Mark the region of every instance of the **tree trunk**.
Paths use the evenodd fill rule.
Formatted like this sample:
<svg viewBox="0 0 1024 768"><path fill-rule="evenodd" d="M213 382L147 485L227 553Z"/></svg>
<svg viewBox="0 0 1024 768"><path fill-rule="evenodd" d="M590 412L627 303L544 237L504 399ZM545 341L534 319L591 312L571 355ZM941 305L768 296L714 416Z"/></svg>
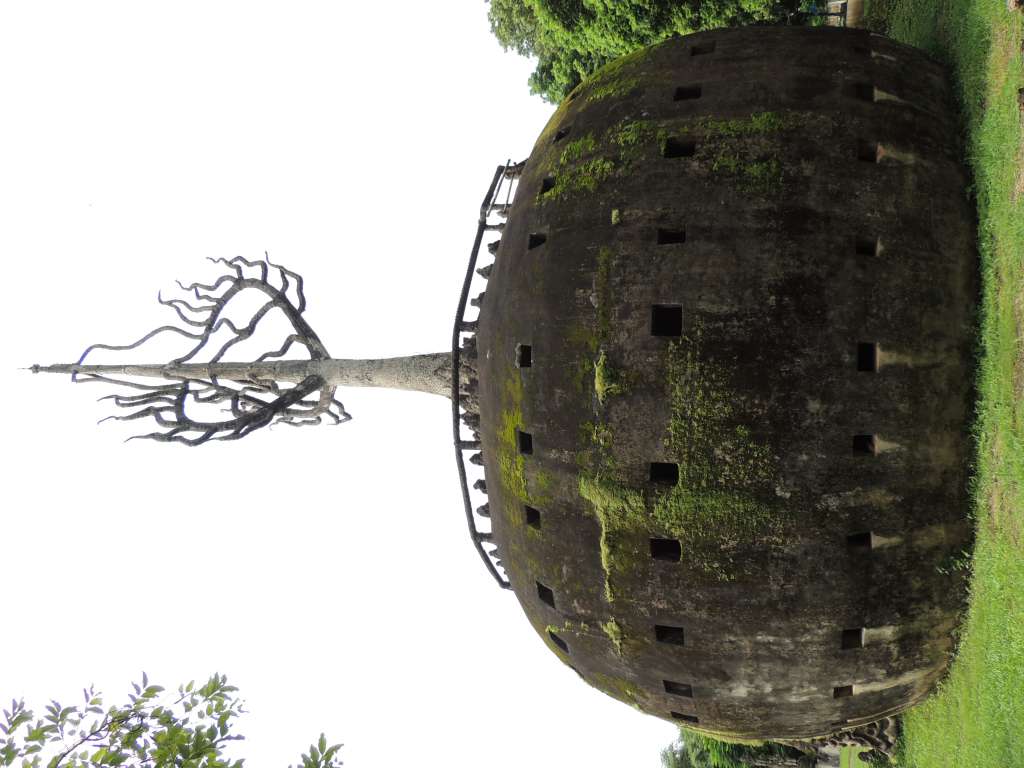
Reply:
<svg viewBox="0 0 1024 768"><path fill-rule="evenodd" d="M33 365L31 371L47 373L113 375L175 379L205 379L216 378L237 381L269 381L297 383L311 375L319 375L330 385L353 387L378 387L425 392L450 398L452 385L451 353L446 352L382 359L341 359L270 361L245 363L203 363L115 365L88 365L64 364L45 366Z"/></svg>

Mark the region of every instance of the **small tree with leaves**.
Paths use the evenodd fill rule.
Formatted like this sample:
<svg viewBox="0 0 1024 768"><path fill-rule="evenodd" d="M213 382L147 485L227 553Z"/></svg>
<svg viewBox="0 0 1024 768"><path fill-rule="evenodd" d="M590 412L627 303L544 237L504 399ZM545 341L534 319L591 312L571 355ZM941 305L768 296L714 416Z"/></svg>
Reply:
<svg viewBox="0 0 1024 768"><path fill-rule="evenodd" d="M196 686L194 682L179 686L176 693L170 695L160 686L151 684L144 673L141 681L133 684L134 693L128 695L128 704L104 708L102 696L92 688L84 689L82 705L66 706L55 700L47 706L45 716L39 717L21 701L13 699L0 724L0 765L26 768L98 768L123 766L133 768L242 768L244 760L230 758L224 754L227 744L245 738L232 732L235 719L245 712L236 688L228 684L225 676L214 674L204 685ZM342 744L330 745L322 734L301 758L301 768L337 768L342 765L337 756Z"/></svg>

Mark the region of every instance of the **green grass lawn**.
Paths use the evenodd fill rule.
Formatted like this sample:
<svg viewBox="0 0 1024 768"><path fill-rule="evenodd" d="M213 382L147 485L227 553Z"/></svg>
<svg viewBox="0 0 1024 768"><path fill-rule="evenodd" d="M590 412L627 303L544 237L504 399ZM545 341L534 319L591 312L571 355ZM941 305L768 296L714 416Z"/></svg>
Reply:
<svg viewBox="0 0 1024 768"><path fill-rule="evenodd" d="M899 765L909 768L967 768L1024 766L1024 142L1016 91L1024 85L1021 49L1024 14L1007 12L1005 0L873 0L866 13L866 24L903 42L926 49L952 66L963 111L967 158L973 170L979 217L979 244L984 276L976 433L978 441L974 513L977 531L970 604L955 663L938 693L904 717L905 732Z"/></svg>
<svg viewBox="0 0 1024 768"><path fill-rule="evenodd" d="M866 764L858 759L857 756L861 751L866 751L866 748L858 747L848 746L841 749L840 756L840 768L863 768Z"/></svg>

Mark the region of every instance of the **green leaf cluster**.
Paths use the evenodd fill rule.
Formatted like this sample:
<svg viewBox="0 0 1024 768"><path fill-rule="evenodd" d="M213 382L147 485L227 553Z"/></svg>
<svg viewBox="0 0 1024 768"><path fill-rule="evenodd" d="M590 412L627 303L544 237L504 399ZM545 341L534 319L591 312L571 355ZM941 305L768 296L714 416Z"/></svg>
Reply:
<svg viewBox="0 0 1024 768"><path fill-rule="evenodd" d="M552 102L559 102L577 85L609 61L672 36L700 30L739 25L779 18L798 4L791 1L761 0L489 0L489 18L492 31L504 48L538 60L529 82L531 91Z"/></svg>
<svg viewBox="0 0 1024 768"><path fill-rule="evenodd" d="M163 687L151 684L144 672L141 681L134 683L126 704L104 708L102 696L92 688L83 689L83 701L80 705L66 706L55 700L46 706L46 714L38 719L22 700L13 699L0 724L0 767L37 768L119 768L242 768L244 760L226 757L225 750L229 743L245 738L231 732L233 721L245 711L235 687L228 684L225 676L215 674L199 687L193 681L178 687L176 694L166 694ZM343 764L336 757L341 745L328 746L325 736L321 735L319 742L301 757L302 768L337 768Z"/></svg>
<svg viewBox="0 0 1024 768"><path fill-rule="evenodd" d="M661 752L662 768L749 768L753 766L798 766L812 768L816 763L816 757L794 747L771 742L725 740L688 728L682 728L678 740Z"/></svg>

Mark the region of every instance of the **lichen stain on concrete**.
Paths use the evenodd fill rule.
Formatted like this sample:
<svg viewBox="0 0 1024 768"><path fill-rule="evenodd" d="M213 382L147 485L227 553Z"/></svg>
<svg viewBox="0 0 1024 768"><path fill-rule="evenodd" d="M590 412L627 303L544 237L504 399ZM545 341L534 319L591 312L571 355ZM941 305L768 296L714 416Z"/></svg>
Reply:
<svg viewBox="0 0 1024 768"><path fill-rule="evenodd" d="M877 162L881 163L892 162L908 165L916 164L919 160L918 155L913 152L898 149L892 146L878 145Z"/></svg>
<svg viewBox="0 0 1024 768"><path fill-rule="evenodd" d="M937 547L947 547L951 542L962 540L964 534L963 527L947 524L937 524L916 529L909 534L910 544L916 548L925 549Z"/></svg>
<svg viewBox="0 0 1024 768"><path fill-rule="evenodd" d="M939 366L943 364L949 355L910 353L887 349L879 345L877 352L877 365L880 370L888 366L906 366L910 368L922 368Z"/></svg>
<svg viewBox="0 0 1024 768"><path fill-rule="evenodd" d="M924 668L907 672L903 674L894 676L887 676L883 670L879 672L881 679L875 680L862 680L853 682L855 696L860 694L883 691L904 686L920 687L928 682L934 674L934 669Z"/></svg>
<svg viewBox="0 0 1024 768"><path fill-rule="evenodd" d="M873 533L872 540L872 549L882 549L895 547L903 543L904 539L902 536L895 535L891 536L887 536L876 533Z"/></svg>
<svg viewBox="0 0 1024 768"><path fill-rule="evenodd" d="M878 435L874 435L874 442L875 452L878 454L905 450L905 446L894 441L887 440Z"/></svg>
<svg viewBox="0 0 1024 768"><path fill-rule="evenodd" d="M864 488L858 487L848 491L832 494L822 495L819 501L819 506L832 511L854 507L888 507L898 504L903 501L903 496L894 493L884 488Z"/></svg>

